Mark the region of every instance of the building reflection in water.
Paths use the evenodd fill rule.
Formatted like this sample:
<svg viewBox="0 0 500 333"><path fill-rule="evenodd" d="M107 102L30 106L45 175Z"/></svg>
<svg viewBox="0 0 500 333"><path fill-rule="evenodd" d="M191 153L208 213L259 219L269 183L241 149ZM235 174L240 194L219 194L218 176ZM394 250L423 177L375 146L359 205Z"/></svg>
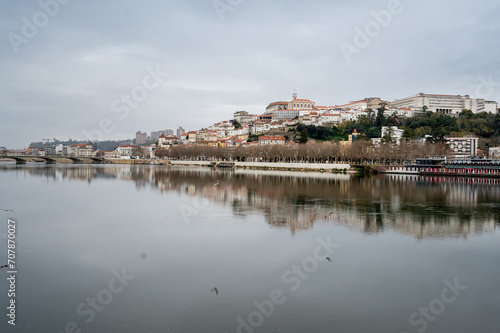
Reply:
<svg viewBox="0 0 500 333"><path fill-rule="evenodd" d="M234 170L221 170L205 168L188 168L161 166L106 165L100 166L85 165L27 166L1 165L0 171L15 171L18 176L29 175L46 178L48 182L81 181L91 183L93 179L104 179L134 182L137 190L151 188L160 192L173 191L199 200L231 206L235 217L242 218L259 212L264 215L267 222L272 228L289 228L292 233L312 228L316 225L340 224L372 235L391 230L418 238L459 238L493 231L500 222L500 185L498 179L449 178L401 175L366 178L351 176L314 173Z"/></svg>

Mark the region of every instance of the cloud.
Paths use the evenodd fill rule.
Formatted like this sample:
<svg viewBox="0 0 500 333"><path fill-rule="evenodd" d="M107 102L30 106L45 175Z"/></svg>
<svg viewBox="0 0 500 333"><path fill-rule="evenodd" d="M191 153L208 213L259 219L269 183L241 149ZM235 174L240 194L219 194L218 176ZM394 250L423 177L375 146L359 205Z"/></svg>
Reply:
<svg viewBox="0 0 500 333"><path fill-rule="evenodd" d="M309 1L242 1L220 19L212 1L108 1L104 3L72 0L64 6L25 44L20 44L18 54L14 51L7 35L12 32L22 36L23 17L29 20L42 9L37 1L4 1L0 6L0 33L1 37L0 72L4 75L0 85L0 145L14 148L26 146L32 141L48 137L83 139L82 130L97 127L102 118L111 118L117 128L106 136L110 139L131 138L139 130L148 132L181 126L189 130L210 126L215 122L231 118L233 112L239 109L261 114L270 102L290 99L294 88L300 96L311 99L322 105L332 105L372 96L388 99L402 98L419 92L438 93L473 94L480 76L499 78L496 36L500 25L494 14L499 12L500 4L483 0L465 3L400 0L402 10L363 48L347 62L340 48L342 42L354 44L356 26L363 30L373 19L373 13L388 9L390 1L365 1L335 2L323 0ZM153 68L162 65L171 74L125 119L117 119L110 107L113 101L143 82L148 66ZM499 92L490 98L500 99Z"/></svg>

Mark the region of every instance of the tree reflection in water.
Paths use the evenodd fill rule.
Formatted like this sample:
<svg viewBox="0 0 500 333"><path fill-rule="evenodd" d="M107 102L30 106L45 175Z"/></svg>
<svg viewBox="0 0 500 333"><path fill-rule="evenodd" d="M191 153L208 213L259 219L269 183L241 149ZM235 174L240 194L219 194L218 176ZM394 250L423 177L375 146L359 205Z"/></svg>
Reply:
<svg viewBox="0 0 500 333"><path fill-rule="evenodd" d="M409 176L380 176L368 178L334 174L269 171L223 170L203 168L156 166L136 166L132 165L114 166L107 165L99 166L86 165L26 166L2 165L0 170L47 178L47 182L82 181L90 183L96 178L134 182L137 189L150 188L163 192L174 191L215 203L230 205L236 218L245 218L248 214L262 213L272 228L289 228L292 233L312 228L316 225L336 223L371 235L391 230L421 238L435 237L442 238L456 238L493 231L500 222L500 185L497 179L448 178Z"/></svg>

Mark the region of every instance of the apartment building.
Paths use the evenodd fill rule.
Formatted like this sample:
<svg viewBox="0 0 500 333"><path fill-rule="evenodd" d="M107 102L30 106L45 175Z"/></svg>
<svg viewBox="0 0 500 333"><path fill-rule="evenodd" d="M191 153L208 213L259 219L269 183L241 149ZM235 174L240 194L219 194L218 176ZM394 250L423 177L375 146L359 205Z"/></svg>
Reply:
<svg viewBox="0 0 500 333"><path fill-rule="evenodd" d="M478 148L478 138L471 136L459 137L445 136L446 143L454 154L454 158L464 158L473 157L477 156Z"/></svg>

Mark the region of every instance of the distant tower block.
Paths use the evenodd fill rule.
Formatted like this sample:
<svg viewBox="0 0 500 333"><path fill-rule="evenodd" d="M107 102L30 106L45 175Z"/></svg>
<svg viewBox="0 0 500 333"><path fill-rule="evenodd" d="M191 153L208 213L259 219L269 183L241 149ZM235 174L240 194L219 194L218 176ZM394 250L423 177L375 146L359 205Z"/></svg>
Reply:
<svg viewBox="0 0 500 333"><path fill-rule="evenodd" d="M185 129L181 127L179 127L176 132L178 138L185 133Z"/></svg>

